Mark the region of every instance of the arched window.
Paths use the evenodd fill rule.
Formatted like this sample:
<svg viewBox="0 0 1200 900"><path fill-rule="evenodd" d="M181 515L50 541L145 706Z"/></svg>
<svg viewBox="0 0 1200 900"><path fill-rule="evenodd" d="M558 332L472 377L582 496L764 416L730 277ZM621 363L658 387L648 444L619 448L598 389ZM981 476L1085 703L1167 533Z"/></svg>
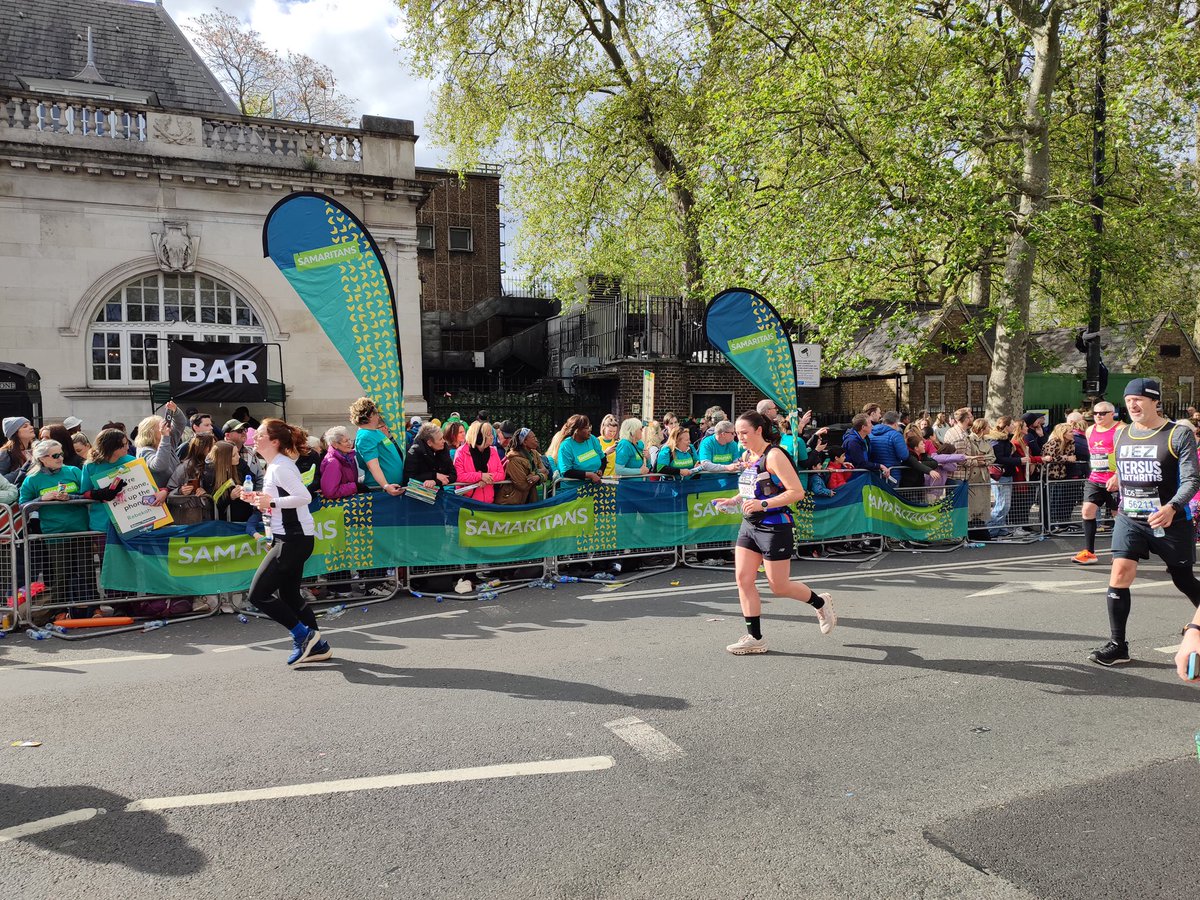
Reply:
<svg viewBox="0 0 1200 900"><path fill-rule="evenodd" d="M168 339L220 340L244 343L262 343L266 333L261 321L248 301L227 285L212 278L196 274L167 274L159 272L139 277L113 292L100 307L91 324L88 339L90 354L90 383L95 386L145 386L147 382L167 380L167 343Z"/></svg>

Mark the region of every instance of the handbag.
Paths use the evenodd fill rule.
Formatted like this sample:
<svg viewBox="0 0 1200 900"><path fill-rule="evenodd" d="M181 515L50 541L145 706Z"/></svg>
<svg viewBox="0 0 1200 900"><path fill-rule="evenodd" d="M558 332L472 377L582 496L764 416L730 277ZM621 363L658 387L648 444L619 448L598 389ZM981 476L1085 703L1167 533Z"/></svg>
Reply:
<svg viewBox="0 0 1200 900"><path fill-rule="evenodd" d="M166 505L175 525L191 525L212 520L214 516L211 498L206 495L198 495L169 495L166 501Z"/></svg>
<svg viewBox="0 0 1200 900"><path fill-rule="evenodd" d="M992 464L988 468L989 476L994 480L999 480L1003 475L1003 470L1001 466Z"/></svg>

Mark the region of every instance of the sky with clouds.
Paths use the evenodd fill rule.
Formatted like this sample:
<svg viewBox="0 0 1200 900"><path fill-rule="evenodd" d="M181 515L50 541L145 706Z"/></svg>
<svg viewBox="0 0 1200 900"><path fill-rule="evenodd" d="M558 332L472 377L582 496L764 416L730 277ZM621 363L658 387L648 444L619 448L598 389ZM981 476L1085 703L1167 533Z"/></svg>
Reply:
<svg viewBox="0 0 1200 900"><path fill-rule="evenodd" d="M281 53L293 51L307 54L333 70L343 93L356 99L359 113L413 120L418 134L423 134L432 99L432 84L411 74L406 57L396 46L402 28L395 0L164 0L165 9L186 33L189 19L221 9L238 17L260 33L268 46ZM438 150L424 136L416 145L416 164L433 167L441 162Z"/></svg>

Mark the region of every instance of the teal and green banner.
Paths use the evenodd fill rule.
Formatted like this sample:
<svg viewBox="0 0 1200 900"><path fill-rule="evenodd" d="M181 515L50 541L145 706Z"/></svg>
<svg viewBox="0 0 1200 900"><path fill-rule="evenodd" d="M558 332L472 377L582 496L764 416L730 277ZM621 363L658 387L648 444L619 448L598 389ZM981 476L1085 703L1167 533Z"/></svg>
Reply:
<svg viewBox="0 0 1200 900"><path fill-rule="evenodd" d="M786 415L798 408L795 361L792 341L778 313L766 299L754 291L737 288L723 291L712 299L706 309L704 327L709 342L727 358L730 364L740 372Z"/></svg>
<svg viewBox="0 0 1200 900"><path fill-rule="evenodd" d="M357 494L343 501L315 500L316 544L305 575L398 566L468 566L541 560L545 558L714 543L733 544L742 520L741 514L718 511L710 501L737 495L736 475L709 475L683 480L623 480L616 484L583 485L561 491L555 498L530 505L510 507L479 503L443 490L433 504L376 492ZM267 547L238 525L220 521L123 534L109 529L100 583L107 589L171 595L199 595L245 590ZM860 473L828 497L808 497L794 509L796 542L811 542L872 532L898 539L923 541L961 539L967 532L967 487L961 483L926 506L902 500L892 491Z"/></svg>
<svg viewBox="0 0 1200 900"><path fill-rule="evenodd" d="M390 277L374 239L357 217L334 199L315 192L294 192L275 205L263 225L263 254L270 257L311 312L359 382L365 395L375 402L394 435L405 430L401 361L394 293ZM403 442L398 442L401 453L405 452Z"/></svg>

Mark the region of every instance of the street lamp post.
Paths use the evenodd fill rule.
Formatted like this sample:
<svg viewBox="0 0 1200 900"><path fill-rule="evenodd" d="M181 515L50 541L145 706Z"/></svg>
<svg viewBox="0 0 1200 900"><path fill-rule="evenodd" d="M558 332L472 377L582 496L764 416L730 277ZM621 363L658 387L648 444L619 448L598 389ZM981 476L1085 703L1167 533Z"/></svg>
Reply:
<svg viewBox="0 0 1200 900"><path fill-rule="evenodd" d="M1108 13L1107 0L1100 0L1096 37L1098 65L1094 97L1092 132L1091 200L1093 233L1090 257L1088 302L1089 314L1088 332L1094 336L1087 343L1087 371L1084 392L1088 401L1094 403L1102 399L1099 382L1100 378L1101 348L1099 337L1102 307L1101 279L1102 275L1102 246L1105 226L1104 217L1104 169L1106 157L1106 66L1108 31Z"/></svg>

